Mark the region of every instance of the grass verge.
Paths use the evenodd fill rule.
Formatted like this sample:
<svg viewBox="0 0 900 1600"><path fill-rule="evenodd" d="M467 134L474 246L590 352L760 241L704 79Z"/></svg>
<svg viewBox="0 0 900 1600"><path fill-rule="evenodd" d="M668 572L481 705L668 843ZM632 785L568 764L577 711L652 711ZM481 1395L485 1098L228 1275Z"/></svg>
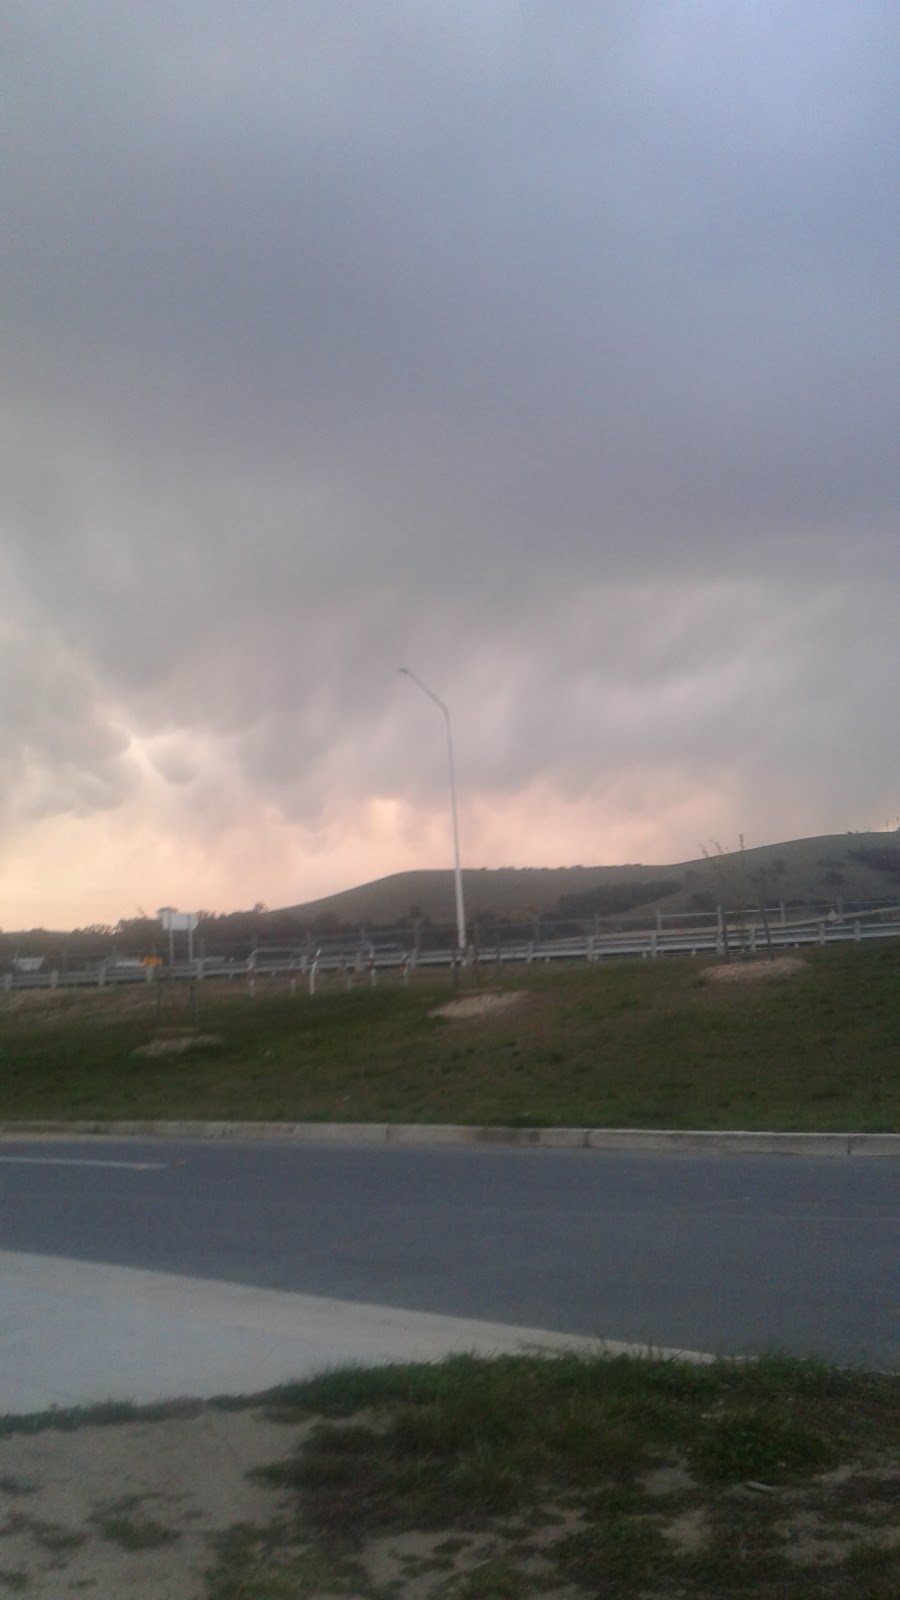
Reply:
<svg viewBox="0 0 900 1600"><path fill-rule="evenodd" d="M251 1000L243 983L199 985L192 1001L185 986L85 995L67 993L0 997L0 1119L217 1119L430 1122L434 1123L890 1131L900 1128L900 1077L896 1070L896 1041L900 1033L900 946L842 946L813 951L798 974L763 984L712 984L704 981L705 960L677 959L481 972L484 985L521 991L516 1005L454 1022L433 1014L452 994L449 977L420 975L406 987L397 982L346 992L334 979L313 998L261 979ZM138 1056L134 1052L162 1033L211 1037L178 1055Z"/></svg>
<svg viewBox="0 0 900 1600"><path fill-rule="evenodd" d="M783 1358L705 1363L631 1357L561 1355L447 1359L437 1364L344 1369L258 1395L145 1407L113 1405L5 1420L11 1446L0 1483L0 1587L6 1592L119 1592L123 1560L137 1593L204 1595L206 1600L665 1600L892 1600L900 1590L900 1377ZM239 1426L222 1430L216 1412L243 1412ZM214 1492L199 1497L191 1486L215 1476Z"/></svg>
<svg viewBox="0 0 900 1600"><path fill-rule="evenodd" d="M211 1600L261 1600L274 1595L351 1594L361 1600L522 1600L534 1596L680 1597L684 1600L722 1600L750 1594L778 1600L891 1600L900 1587L898 1419L900 1379L778 1358L695 1366L669 1360L553 1358L451 1358L438 1365L340 1372L275 1392L268 1398L268 1415L286 1423L317 1419L294 1454L264 1471L265 1479L290 1495L293 1511L267 1545L256 1530L231 1535L210 1578Z"/></svg>

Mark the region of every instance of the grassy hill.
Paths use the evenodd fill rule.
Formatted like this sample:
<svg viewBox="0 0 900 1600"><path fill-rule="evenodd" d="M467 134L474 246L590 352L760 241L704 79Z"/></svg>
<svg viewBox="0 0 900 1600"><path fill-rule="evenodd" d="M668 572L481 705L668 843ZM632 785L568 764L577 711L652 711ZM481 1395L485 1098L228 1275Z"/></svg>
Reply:
<svg viewBox="0 0 900 1600"><path fill-rule="evenodd" d="M725 853L712 846L708 855L677 864L542 868L466 869L463 874L468 928L477 936L534 924L539 917L548 933L555 922L560 931L651 924L657 911L672 919L713 912L720 902L729 912L782 902L789 907L841 907L847 911L900 903L900 831L822 836ZM259 944L293 947L307 939L409 927L417 921L433 927L436 937L455 926L453 878L449 869L395 874L322 899L274 910L255 905L251 910L201 914L194 945L198 953L215 953L242 960ZM0 971L17 956L41 955L49 969L80 968L110 956L166 955L167 942L156 921L142 916L105 928L95 927L64 932L40 929L0 933Z"/></svg>
<svg viewBox="0 0 900 1600"><path fill-rule="evenodd" d="M718 982L710 974L725 968L713 958L517 966L490 975L491 988L506 1003L451 1016L440 1009L460 996L449 971L419 970L407 984L386 974L374 988L360 981L348 992L341 974L324 975L314 996L290 992L287 976L260 979L252 999L245 983L204 982L192 997L188 984L11 994L0 1007L0 1120L134 1118L493 1124L497 1125L895 1131L900 1124L900 1079L896 1070L900 1007L898 940L812 949L788 974L778 966L751 980ZM462 979L471 1000L481 976L470 968Z"/></svg>
<svg viewBox="0 0 900 1600"><path fill-rule="evenodd" d="M657 908L669 915L710 909L720 901L731 907L779 903L798 905L870 904L887 900L900 901L900 832L820 836L719 854L712 846L709 855L678 864L543 868L465 869L462 873L468 921L483 917L518 918L582 916L631 916L652 914ZM407 922L414 913L436 924L451 924L454 919L453 872L432 870L394 874L326 898L286 908L283 912L305 922L333 921L346 926L385 926Z"/></svg>

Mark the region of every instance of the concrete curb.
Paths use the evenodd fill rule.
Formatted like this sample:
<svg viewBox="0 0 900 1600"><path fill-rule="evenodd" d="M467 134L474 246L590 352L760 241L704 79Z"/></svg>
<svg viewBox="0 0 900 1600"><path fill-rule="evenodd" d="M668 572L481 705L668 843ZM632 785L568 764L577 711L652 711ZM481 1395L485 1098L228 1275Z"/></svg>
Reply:
<svg viewBox="0 0 900 1600"><path fill-rule="evenodd" d="M181 1121L47 1121L0 1122L0 1138L77 1137L158 1137L189 1140L225 1139L246 1140L263 1139L326 1144L479 1145L558 1149L848 1157L900 1157L900 1134L853 1132L804 1133L800 1132L618 1129L614 1128L532 1128L372 1123Z"/></svg>

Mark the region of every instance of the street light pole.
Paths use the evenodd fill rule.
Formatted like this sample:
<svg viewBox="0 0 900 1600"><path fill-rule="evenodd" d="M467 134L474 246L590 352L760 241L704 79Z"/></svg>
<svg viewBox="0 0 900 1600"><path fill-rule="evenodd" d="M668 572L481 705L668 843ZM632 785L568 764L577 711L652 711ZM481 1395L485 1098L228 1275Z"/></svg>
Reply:
<svg viewBox="0 0 900 1600"><path fill-rule="evenodd" d="M451 720L448 706L408 667L401 667L398 671L411 679L429 699L439 707L445 722L448 759L450 797L454 858L454 878L458 949L461 955L465 952L467 945L462 876L460 858L455 775Z"/></svg>

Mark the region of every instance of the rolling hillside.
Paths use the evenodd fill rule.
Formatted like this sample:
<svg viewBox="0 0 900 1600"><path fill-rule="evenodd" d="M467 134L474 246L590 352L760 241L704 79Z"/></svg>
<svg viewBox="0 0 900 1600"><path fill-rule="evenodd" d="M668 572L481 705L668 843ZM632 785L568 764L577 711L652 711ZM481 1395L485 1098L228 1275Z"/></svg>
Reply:
<svg viewBox="0 0 900 1600"><path fill-rule="evenodd" d="M634 917L660 910L668 914L712 909L719 900L729 906L784 903L797 905L852 904L900 901L900 832L821 836L720 854L711 848L710 855L677 864L542 868L465 869L463 875L467 918L525 919L597 916ZM448 926L454 919L453 877L448 869L394 874L329 897L285 908L283 913L306 923L330 921L347 926L386 926L407 922L415 915Z"/></svg>
<svg viewBox="0 0 900 1600"><path fill-rule="evenodd" d="M467 927L476 939L494 929L506 938L520 925L556 924L559 932L651 924L657 911L672 919L713 912L719 902L732 913L764 903L773 906L857 909L900 904L900 831L824 836L721 854L712 848L709 856L669 865L630 864L604 867L466 869L464 876ZM251 910L201 914L195 938L196 951L242 960L259 944L293 947L311 939L431 925L436 936L455 927L453 880L449 869L395 874L325 898L272 911L257 905ZM121 921L116 927L58 931L39 929L0 933L0 970L8 969L14 958L42 956L50 969L81 968L111 956L137 958L166 952L166 939L155 920L141 917Z"/></svg>

